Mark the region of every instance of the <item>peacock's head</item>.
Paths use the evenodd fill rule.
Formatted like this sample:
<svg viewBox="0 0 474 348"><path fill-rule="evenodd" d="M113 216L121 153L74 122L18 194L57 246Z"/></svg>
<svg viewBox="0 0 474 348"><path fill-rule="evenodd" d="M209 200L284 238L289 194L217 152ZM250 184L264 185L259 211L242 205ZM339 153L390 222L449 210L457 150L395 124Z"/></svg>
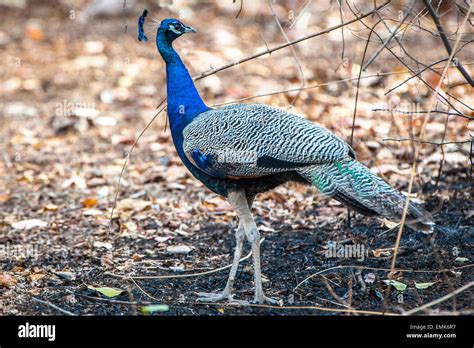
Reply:
<svg viewBox="0 0 474 348"><path fill-rule="evenodd" d="M197 32L195 28L188 26L184 24L180 21L176 19L171 18L169 19L164 19L161 23L158 29L157 37L162 36L166 38L169 43L173 42L175 39L186 33L195 33Z"/></svg>

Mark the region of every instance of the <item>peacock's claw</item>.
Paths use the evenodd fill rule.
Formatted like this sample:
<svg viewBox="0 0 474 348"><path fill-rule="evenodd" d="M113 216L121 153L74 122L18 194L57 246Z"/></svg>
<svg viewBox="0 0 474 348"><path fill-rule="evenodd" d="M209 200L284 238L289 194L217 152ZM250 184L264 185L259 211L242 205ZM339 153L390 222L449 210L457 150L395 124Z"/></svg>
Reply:
<svg viewBox="0 0 474 348"><path fill-rule="evenodd" d="M228 300L231 301L233 300L232 295L230 292L224 291L220 291L222 292L209 292L211 293L202 292L197 294L198 296L197 301L200 302L216 302L224 300Z"/></svg>
<svg viewBox="0 0 474 348"><path fill-rule="evenodd" d="M281 306L279 307L283 306L283 300L275 298L268 297L262 294L260 296L256 296L252 302L252 303L259 304L267 304Z"/></svg>

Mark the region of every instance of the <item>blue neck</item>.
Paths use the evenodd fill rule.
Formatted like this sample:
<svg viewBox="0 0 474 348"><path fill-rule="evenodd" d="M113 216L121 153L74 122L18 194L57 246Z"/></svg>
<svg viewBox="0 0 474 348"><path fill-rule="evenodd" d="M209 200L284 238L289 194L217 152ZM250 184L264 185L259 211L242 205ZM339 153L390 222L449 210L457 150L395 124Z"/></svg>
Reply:
<svg viewBox="0 0 474 348"><path fill-rule="evenodd" d="M163 58L166 63L167 85L167 110L169 118L171 130L174 135L181 132L183 128L193 120L196 116L205 111L209 110L201 98L188 71L177 53L172 46L168 37L162 33L158 32L156 39L158 49Z"/></svg>

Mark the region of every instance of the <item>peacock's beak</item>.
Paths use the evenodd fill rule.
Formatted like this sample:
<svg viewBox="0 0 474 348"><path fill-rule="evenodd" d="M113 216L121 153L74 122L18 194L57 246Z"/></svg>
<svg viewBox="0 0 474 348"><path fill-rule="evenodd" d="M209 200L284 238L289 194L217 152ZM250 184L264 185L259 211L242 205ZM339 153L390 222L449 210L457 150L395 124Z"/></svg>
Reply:
<svg viewBox="0 0 474 348"><path fill-rule="evenodd" d="M185 33L197 33L197 30L195 28L188 26L186 26L184 32Z"/></svg>

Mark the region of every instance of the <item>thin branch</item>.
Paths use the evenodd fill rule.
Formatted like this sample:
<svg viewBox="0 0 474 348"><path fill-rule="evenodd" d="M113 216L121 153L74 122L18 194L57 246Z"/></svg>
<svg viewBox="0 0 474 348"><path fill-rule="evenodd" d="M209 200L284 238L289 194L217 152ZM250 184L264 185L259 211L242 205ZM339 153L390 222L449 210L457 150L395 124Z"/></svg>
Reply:
<svg viewBox="0 0 474 348"><path fill-rule="evenodd" d="M243 7L243 0L240 0L240 7L238 12L236 16L235 17L236 20L240 15L242 11ZM233 3L237 2L235 1L237 0L233 0Z"/></svg>
<svg viewBox="0 0 474 348"><path fill-rule="evenodd" d="M233 266L230 264L225 266L215 269L207 271L195 273L187 274L172 275L158 276L131 276L121 275L110 272L105 272L104 274L118 278L125 279L139 280L142 279L168 279L183 278L196 277L216 273L227 269ZM253 251L250 251L246 256L240 259L239 263L244 261L251 257ZM264 238L260 239L260 244L266 239Z"/></svg>
<svg viewBox="0 0 474 348"><path fill-rule="evenodd" d="M430 110L410 111L394 109L375 108L377 109L372 109L372 111L377 112L383 111L388 112L395 112L403 114L411 115L412 114L422 114L435 113L444 114L450 116L456 116L470 120L474 120L474 117L473 117L456 112L451 112L440 110Z"/></svg>
<svg viewBox="0 0 474 348"><path fill-rule="evenodd" d="M128 28L126 21L126 0L124 0L123 3L122 13L123 19L124 28L123 31L125 33L127 32Z"/></svg>
<svg viewBox="0 0 474 348"><path fill-rule="evenodd" d="M292 92L300 90L297 88L292 88L288 89L280 90L273 92L259 94L230 101L211 105L213 107L223 106L253 99L263 97L276 95L284 93ZM357 81L359 77L352 77L354 78L349 78L331 81L319 84L304 87L303 90L306 90L323 87L333 84L355 81ZM374 74L369 75L361 76L360 80L364 79L376 77L383 77L387 76L403 74L411 72L409 69L401 71L381 72ZM386 109L374 109L371 111L393 111ZM469 116L458 114L456 112L455 116L456 115L463 117L469 117ZM448 59L443 59L444 62ZM472 63L468 64L471 65Z"/></svg>
<svg viewBox="0 0 474 348"><path fill-rule="evenodd" d="M440 21L438 14L432 6L430 0L423 0L423 2L435 24L439 33L443 43L449 55L453 55L453 50L450 43L448 39L445 31ZM455 64L459 71L470 85L474 88L474 80L465 69L459 60L460 59L453 58L456 63ZM470 7L469 12L472 10ZM471 6L472 8L472 3Z"/></svg>
<svg viewBox="0 0 474 348"><path fill-rule="evenodd" d="M412 74L416 74L414 70L410 68L398 54L394 53L390 47L385 47L400 63L406 67L411 70ZM400 47L408 57L415 61L418 64L427 67L427 65L410 56L396 36L395 38L398 43L399 43ZM445 92L447 96L448 96L461 104L470 110L474 110L473 108L472 108L461 100L454 96L448 92ZM451 107L456 111L459 112L453 104L444 96L440 93L438 93L438 97L442 99L445 103ZM436 90L421 77L417 77L421 82L433 92ZM383 41L379 34L376 31L375 33L379 38L382 43ZM361 19L361 23L368 29L371 29L364 23ZM381 18L378 12L375 13ZM384 19L383 21L384 25L386 25ZM435 71L434 69L430 68L430 70ZM436 72L438 75L440 73Z"/></svg>
<svg viewBox="0 0 474 348"><path fill-rule="evenodd" d="M406 141L411 141L422 144L429 144L437 146L440 146L450 144L461 144L468 143L472 142L472 140L460 141L445 141L439 142L423 141L411 138L402 138L398 139L392 138L386 138L381 141L395 141L399 142Z"/></svg>
<svg viewBox="0 0 474 348"><path fill-rule="evenodd" d="M154 121L166 107L166 103L146 125L139 134L137 138L136 138L127 155L121 170L117 183L116 191L115 193L113 206L111 210L109 222L109 233L111 230L114 210L115 210L118 198L120 191L122 178L127 165L129 161L133 151L135 148L138 142L141 138L145 132ZM163 99L157 107L157 109L167 100Z"/></svg>
<svg viewBox="0 0 474 348"><path fill-rule="evenodd" d="M327 279L323 276L322 280L324 284L328 291L335 300L345 307L351 308L350 307L339 295L337 295L332 287L329 283Z"/></svg>
<svg viewBox="0 0 474 348"><path fill-rule="evenodd" d="M310 275L296 285L293 289L293 293L303 284L316 276L326 272L338 269L342 269L351 268L365 270L384 271L388 271L391 269L383 268L379 268L362 266L352 265L340 265L338 266L332 267L324 269ZM451 272L454 270L474 267L474 264L467 265L456 267L451 269L437 270L425 270L403 269L396 269L395 271L399 272L414 273L438 273Z"/></svg>
<svg viewBox="0 0 474 348"><path fill-rule="evenodd" d="M350 142L351 148L353 145L353 141L355 124L357 111L359 92L361 76L363 70L364 69L360 68L359 70L357 82L356 93L355 98L353 115L351 133ZM361 66L363 65L369 44L371 35L375 32L374 31L375 27L381 22L380 20L374 24L370 30L366 43L363 53L361 62Z"/></svg>
<svg viewBox="0 0 474 348"><path fill-rule="evenodd" d="M445 161L445 153L444 148L445 147L441 146L441 150L442 156L438 170L438 175L437 175L434 187L437 191L443 169L443 168ZM449 114L445 116L444 128L441 141L441 144L445 143L449 120ZM449 108L448 111L449 113Z"/></svg>
<svg viewBox="0 0 474 348"><path fill-rule="evenodd" d="M386 95L390 93L394 90L400 87L412 79L416 77L428 69L442 62L444 62L448 59L441 59L431 64L417 72L416 74L412 75L408 78L402 82L393 87L383 94Z"/></svg>
<svg viewBox="0 0 474 348"><path fill-rule="evenodd" d="M70 316L76 316L76 314L61 308L56 305L53 304L53 303L39 299L35 297L31 297L32 300L39 303L46 305L64 314Z"/></svg>
<svg viewBox="0 0 474 348"><path fill-rule="evenodd" d="M298 90L297 94L293 99L290 104L290 107L294 105L294 104L301 94L302 91L305 86L305 78L303 70L294 46L292 45L290 48L292 52L294 58L299 71L301 82L301 86ZM276 13L274 8L273 3L274 0L269 0L269 5L275 21L277 25L285 39L288 43L291 42L282 26L280 21Z"/></svg>
<svg viewBox="0 0 474 348"><path fill-rule="evenodd" d="M258 53L248 57L242 59L238 61L227 64L219 68L213 69L209 71L201 73L201 74L194 77L193 80L196 81L221 71L265 55L270 54L276 51L304 41L313 38L329 33L340 28L356 22L371 15L384 7L389 4L391 0L387 0L382 4L376 7L372 10L364 13L344 23L339 24L319 32L308 35L273 48Z"/></svg>
<svg viewBox="0 0 474 348"><path fill-rule="evenodd" d="M406 56L416 63L418 65L420 65L426 68L439 75L440 75L435 69L431 68L431 66L425 64L416 58L411 55L404 46L400 38L396 35L395 34L394 38L403 52L405 56ZM389 33L392 34L392 32L390 28L387 24L384 18L377 12L376 14L382 21L382 22ZM407 28L417 19L420 14L419 12L407 25L406 28Z"/></svg>
<svg viewBox="0 0 474 348"><path fill-rule="evenodd" d="M435 88L434 88L422 78L418 75L418 79L429 89L434 93L441 99L442 99L444 103L451 106L454 110L458 111L454 105L443 95L440 93L435 91ZM391 48L386 46L385 49L387 49L394 57L396 59L404 66L413 74L417 73L401 59ZM464 105L470 109L472 109L457 98L447 93L447 95ZM371 29L370 28L365 22L361 20L360 23L365 26L369 31ZM350 3L347 3L348 7L351 11L354 15L356 13L355 12L349 4ZM376 32L373 33L383 42L382 37L381 39L380 35Z"/></svg>
<svg viewBox="0 0 474 348"><path fill-rule="evenodd" d="M400 28L411 13L416 3L416 0L412 0L408 9L405 13L402 19L396 28L391 34L383 43L383 44L375 53L363 67L362 70L366 70L369 65L376 59L381 52L395 36L398 32Z"/></svg>
<svg viewBox="0 0 474 348"><path fill-rule="evenodd" d="M128 301L118 300L107 298L98 297L86 295L78 293L76 293L70 290L66 291L77 296L92 300L99 301L108 302L108 303L124 305L133 305L131 306L140 305L149 305L154 303L155 302L150 302L144 301L146 302L142 302L132 301L134 302Z"/></svg>
<svg viewBox="0 0 474 348"><path fill-rule="evenodd" d="M384 313L375 311L371 311L354 309L342 309L330 308L315 306L279 306L260 304L252 304L254 303L246 304L242 304L231 302L225 304L212 302L197 302L194 304L207 305L225 306L234 307L240 307L242 306L247 307L266 308L270 309L287 310L316 310L329 312L344 313L362 314L375 315L400 316L400 314L394 313Z"/></svg>
<svg viewBox="0 0 474 348"><path fill-rule="evenodd" d="M342 44L341 59L344 63L345 53L345 40L344 31L344 27L341 27L341 34ZM339 6L340 18L342 24L344 22L342 4L342 0L337 0Z"/></svg>
<svg viewBox="0 0 474 348"><path fill-rule="evenodd" d="M430 30L429 29L415 23L411 22L410 26L416 28L429 34L433 36L433 37L440 38L440 35L436 32L434 32ZM448 40L455 42L457 40L449 37L456 35L454 32L454 34L448 35ZM398 22L398 20L393 18L386 18L387 21ZM460 40L460 42L469 42L472 40Z"/></svg>
<svg viewBox="0 0 474 348"><path fill-rule="evenodd" d="M419 307L413 309L402 314L405 315L411 315L440 303L445 301L454 296L468 289L474 285L474 281L473 281L442 297L423 305Z"/></svg>

